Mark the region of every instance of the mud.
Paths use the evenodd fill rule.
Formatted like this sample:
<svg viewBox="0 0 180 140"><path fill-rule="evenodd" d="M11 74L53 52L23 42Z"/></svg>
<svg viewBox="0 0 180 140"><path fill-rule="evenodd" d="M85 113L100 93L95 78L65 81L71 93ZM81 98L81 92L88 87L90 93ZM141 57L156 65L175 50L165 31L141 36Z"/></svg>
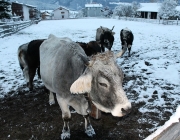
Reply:
<svg viewBox="0 0 180 140"><path fill-rule="evenodd" d="M48 102L49 95L47 91L44 86L36 86L39 84L36 84L35 89L31 92L27 91L26 85L23 85L16 90L8 93L4 98L0 99L0 130L1 134L0 136L0 140L59 140L60 136L63 126L63 122L61 116L61 111L57 102L54 105L50 106ZM101 119L97 120L91 118L91 123L97 135L92 138L87 136L84 131L84 120L82 116L76 113L72 113L72 119L70 122L71 140L91 140L89 139L98 140L142 140L150 134L149 129L153 127L152 122L156 121L160 126L164 124L165 120L168 119L172 114L167 112L164 114L166 119L162 120L158 117L158 113L150 113L142 114L138 109L145 105L144 101L137 104L132 103L133 110L129 115L121 118L111 116L111 114L103 113ZM138 94L132 89L133 98ZM125 77L125 81L129 79L128 77ZM36 83L41 81L35 81Z"/></svg>

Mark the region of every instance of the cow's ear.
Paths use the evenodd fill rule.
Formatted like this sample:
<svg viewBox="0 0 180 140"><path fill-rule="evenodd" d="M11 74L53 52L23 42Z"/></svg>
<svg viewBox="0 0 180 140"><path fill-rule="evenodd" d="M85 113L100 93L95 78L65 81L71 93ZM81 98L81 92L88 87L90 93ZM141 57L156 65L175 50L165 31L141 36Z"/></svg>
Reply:
<svg viewBox="0 0 180 140"><path fill-rule="evenodd" d="M116 34L114 33L116 32L112 32L112 35Z"/></svg>
<svg viewBox="0 0 180 140"><path fill-rule="evenodd" d="M72 84L70 88L70 92L73 94L77 94L88 93L92 90L91 89L92 75L90 74L84 74L82 75Z"/></svg>

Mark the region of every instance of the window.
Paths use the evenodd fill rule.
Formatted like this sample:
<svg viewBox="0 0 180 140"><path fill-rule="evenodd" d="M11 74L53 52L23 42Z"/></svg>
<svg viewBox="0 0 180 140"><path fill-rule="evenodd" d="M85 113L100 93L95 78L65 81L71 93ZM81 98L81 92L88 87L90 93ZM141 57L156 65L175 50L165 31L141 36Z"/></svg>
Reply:
<svg viewBox="0 0 180 140"><path fill-rule="evenodd" d="M66 12L61 12L61 14L64 14Z"/></svg>

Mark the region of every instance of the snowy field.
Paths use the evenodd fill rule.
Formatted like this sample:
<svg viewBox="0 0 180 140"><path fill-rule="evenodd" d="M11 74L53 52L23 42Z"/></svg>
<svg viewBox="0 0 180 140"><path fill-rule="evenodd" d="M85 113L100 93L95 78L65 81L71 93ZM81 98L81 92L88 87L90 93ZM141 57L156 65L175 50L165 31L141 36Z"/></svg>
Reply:
<svg viewBox="0 0 180 140"><path fill-rule="evenodd" d="M127 27L132 30L134 36L134 40L131 52L131 57L127 57L128 53L126 52L123 57L118 59L119 66L123 69L125 76L124 88L129 98L134 105L139 104L143 105L138 109L145 117L150 113L157 113L156 117L160 120L168 120L171 118L164 118L165 114L173 115L176 111L180 103L180 35L179 37L180 30L179 26L173 25L166 25L128 21L113 19L95 19L78 19L60 20L42 21L18 32L18 33L0 39L0 98L3 98L8 92L13 91L25 84L21 69L20 69L17 57L17 50L20 45L28 42L34 39L41 39L48 38L49 34L53 34L59 37L68 37L75 41L84 42L88 42L95 39L96 29L101 26L112 28L114 25L115 39L112 50L116 52L121 49L120 38L119 34L121 29ZM148 119L139 118L139 123L149 123L153 127L147 128L149 132L154 132L159 127L163 125L150 118ZM176 116L180 118L180 113L176 113Z"/></svg>

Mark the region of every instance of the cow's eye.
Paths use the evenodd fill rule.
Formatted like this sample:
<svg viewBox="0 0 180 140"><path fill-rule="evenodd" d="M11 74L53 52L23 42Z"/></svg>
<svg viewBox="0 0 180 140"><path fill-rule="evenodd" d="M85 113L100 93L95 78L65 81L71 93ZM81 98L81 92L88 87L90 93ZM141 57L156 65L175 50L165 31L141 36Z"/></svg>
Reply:
<svg viewBox="0 0 180 140"><path fill-rule="evenodd" d="M100 85L107 88L107 84L103 83L99 83Z"/></svg>

